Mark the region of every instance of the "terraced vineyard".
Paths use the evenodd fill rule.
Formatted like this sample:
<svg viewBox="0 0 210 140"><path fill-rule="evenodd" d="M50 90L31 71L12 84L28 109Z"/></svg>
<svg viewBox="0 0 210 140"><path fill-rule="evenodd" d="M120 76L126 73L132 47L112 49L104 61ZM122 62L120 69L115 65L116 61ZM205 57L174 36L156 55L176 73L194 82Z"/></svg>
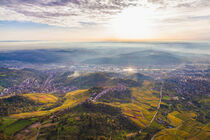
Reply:
<svg viewBox="0 0 210 140"><path fill-rule="evenodd" d="M197 122L194 120L188 119L190 120L185 121L178 126L179 127L169 129L165 129L157 133L152 139L157 140L163 140L167 139L174 140L180 139L181 140L192 140L190 139L197 140L205 140L209 139L210 135L209 131L210 129L210 125L209 123L205 125L201 124L202 123Z"/></svg>
<svg viewBox="0 0 210 140"><path fill-rule="evenodd" d="M44 94L35 93L31 94L24 94L23 96L28 98L36 102L45 103L43 104L50 103L55 103L57 101L57 97L54 96L50 94Z"/></svg>
<svg viewBox="0 0 210 140"><path fill-rule="evenodd" d="M48 110L44 111L39 111L31 112L16 114L11 115L11 117L18 118L23 118L34 117L48 115L57 111L71 107L72 107L84 101L89 97L87 91L88 90L79 90L75 91L72 91L74 92L67 93L65 97L66 99L62 105L58 107ZM45 100L46 101L48 98ZM41 95L40 97L42 97Z"/></svg>
<svg viewBox="0 0 210 140"><path fill-rule="evenodd" d="M193 139L198 140L208 140L210 136L209 134L210 126L207 108L208 108L209 100L199 96L188 96L180 94L173 90L171 83L166 81L144 80L139 81L133 76L127 76L131 79L120 79L111 78L105 74L95 74L92 73L87 75L95 78L99 75L105 77L105 81L98 79L99 83L92 87L85 89L79 89L74 91L63 93L36 93L14 94L6 96L0 98L0 109L1 113L0 120L0 136L5 140L9 139L22 140L32 140L36 139L41 140L53 139L90 140L106 139L121 140L145 140L149 139L156 140L169 140L185 139L189 140ZM90 81L93 86L94 80L87 78L85 84ZM106 85L107 81L114 82ZM86 78L83 74L82 78Z"/></svg>
<svg viewBox="0 0 210 140"><path fill-rule="evenodd" d="M135 88L131 88L132 102L130 103L120 103L116 102L108 103L108 104L116 107L120 107L122 110L123 114L132 120L136 123L142 128L143 128L147 127L155 114L157 110L158 104L160 99L159 95L159 91L152 90L153 86L152 83L144 82L142 88L137 87Z"/></svg>
<svg viewBox="0 0 210 140"><path fill-rule="evenodd" d="M38 120L35 117L45 116L55 112L58 111L75 106L80 103L84 101L89 97L87 91L88 90L78 90L66 94L64 103L60 106L49 110L41 111L27 112L25 113L13 114L8 117L6 117L2 118L0 124L1 122L0 130L4 132L7 136L13 135L17 132L30 125L36 121ZM57 101L57 97L54 96L50 94L40 94L37 93L33 94L24 94L23 96L28 98L32 100L37 102L42 103L46 106L50 106L48 105L54 103Z"/></svg>

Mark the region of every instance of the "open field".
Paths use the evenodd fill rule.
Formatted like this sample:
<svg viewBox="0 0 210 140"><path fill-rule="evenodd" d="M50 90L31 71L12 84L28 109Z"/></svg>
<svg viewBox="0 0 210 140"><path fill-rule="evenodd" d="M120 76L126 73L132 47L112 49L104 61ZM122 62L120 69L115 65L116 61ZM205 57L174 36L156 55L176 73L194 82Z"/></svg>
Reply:
<svg viewBox="0 0 210 140"><path fill-rule="evenodd" d="M46 94L36 93L33 93L29 94L24 94L23 96L28 98L36 102L47 104L45 103L54 103L58 100L56 96L55 98L55 96L51 94Z"/></svg>
<svg viewBox="0 0 210 140"><path fill-rule="evenodd" d="M15 122L4 129L4 133L7 135L13 135L17 132L21 130L31 124L33 123L29 120L19 120Z"/></svg>
<svg viewBox="0 0 210 140"><path fill-rule="evenodd" d="M167 116L173 126L179 126L182 122L182 120L175 116L179 114L179 112L175 111L173 112L168 114L168 116Z"/></svg>
<svg viewBox="0 0 210 140"><path fill-rule="evenodd" d="M8 117L4 117L6 118L2 118L0 122L1 126L0 124L0 131L4 129L6 127L10 125L16 121L17 121L17 119Z"/></svg>
<svg viewBox="0 0 210 140"><path fill-rule="evenodd" d="M34 117L39 116L48 115L54 112L64 109L75 106L76 105L86 100L89 96L86 89L84 90L78 90L71 92L67 93L65 97L66 99L64 103L60 106L49 110L43 111L37 111L24 113L16 114L11 115L11 117L18 118L23 118Z"/></svg>

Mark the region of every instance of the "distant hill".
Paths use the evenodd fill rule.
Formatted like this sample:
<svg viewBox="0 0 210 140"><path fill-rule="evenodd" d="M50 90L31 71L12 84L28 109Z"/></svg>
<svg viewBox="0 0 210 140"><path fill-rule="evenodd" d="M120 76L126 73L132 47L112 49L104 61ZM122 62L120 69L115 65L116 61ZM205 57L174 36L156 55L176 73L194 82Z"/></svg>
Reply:
<svg viewBox="0 0 210 140"><path fill-rule="evenodd" d="M127 66L134 65L170 65L179 64L187 62L203 62L201 63L209 62L209 55L196 55L187 53L163 51L151 50L152 49L144 50L139 50L138 48L134 49L122 48L118 49L114 48L103 48L99 49L83 48L70 48L66 49L62 48L60 49L47 49L27 50L5 51L0 52L0 59L1 65L10 62L19 62L31 64L61 64L65 66L69 66L69 64L107 64Z"/></svg>
<svg viewBox="0 0 210 140"><path fill-rule="evenodd" d="M143 74L139 73L133 73L135 74L130 74L126 75L126 79L129 79L134 80L139 82L143 82L145 80L152 80L152 78Z"/></svg>
<svg viewBox="0 0 210 140"><path fill-rule="evenodd" d="M150 78L144 75L138 73L138 74L131 75L127 76L123 76L115 73L111 73L99 72L82 74L76 77L71 77L72 72L68 72L59 76L55 79L55 83L59 84L57 85L64 84L64 86L70 85L82 88L88 88L96 86L112 86L116 85L121 84L128 86L137 86L141 85L142 81L147 80L151 79ZM137 80L134 79L136 76Z"/></svg>
<svg viewBox="0 0 210 140"><path fill-rule="evenodd" d="M40 64L49 63L63 63L76 61L83 60L87 57L89 58L93 56L96 56L96 54L93 50L79 49L40 49L38 50L24 50L10 51L0 52L0 62L3 61L17 61L29 63L42 63Z"/></svg>
<svg viewBox="0 0 210 140"><path fill-rule="evenodd" d="M183 60L179 57L173 54L168 53L166 52L150 50L144 50L146 51L141 51L124 54L121 54L117 56L111 57L101 57L101 58L85 60L84 63L91 64L107 64L124 65L162 65L175 64L179 64L183 62Z"/></svg>
<svg viewBox="0 0 210 140"><path fill-rule="evenodd" d="M27 79L31 79L34 78L40 82L41 84L42 82L46 77L47 76L43 73L39 71L30 69L26 69L20 70L15 69L1 68L0 66L0 75L3 75L0 78L0 86L5 87L5 88L20 84L22 82Z"/></svg>

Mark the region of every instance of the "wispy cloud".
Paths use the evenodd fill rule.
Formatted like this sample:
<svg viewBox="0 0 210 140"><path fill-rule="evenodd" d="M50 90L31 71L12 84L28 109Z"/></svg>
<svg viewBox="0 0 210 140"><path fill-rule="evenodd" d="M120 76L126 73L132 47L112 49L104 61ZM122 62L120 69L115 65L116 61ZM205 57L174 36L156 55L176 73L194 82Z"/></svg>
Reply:
<svg viewBox="0 0 210 140"><path fill-rule="evenodd" d="M88 25L86 24L81 24L82 22L87 23L103 23L110 19L110 15L115 15L121 12L125 8L132 6L141 6L148 7L154 4L158 8L167 8L174 7L181 8L186 7L184 8L197 7L205 7L210 6L210 1L206 0L175 0L177 1L171 0L149 0L145 1L139 0L0 0L0 20L10 20L29 21L42 23L52 25L68 27L77 27L83 25Z"/></svg>
<svg viewBox="0 0 210 140"><path fill-rule="evenodd" d="M138 2L135 0L32 0L34 1L28 0L0 0L0 20L11 20L30 21L43 23L52 25L69 27L76 26L81 26L81 20L88 23L95 22L103 22L107 20L110 16L118 13L125 8L131 6L135 6Z"/></svg>
<svg viewBox="0 0 210 140"><path fill-rule="evenodd" d="M181 31L185 25L188 29L194 27L199 22L199 24L203 24L202 29L205 34L209 31L209 27L206 26L209 25L210 19L208 14L210 10L210 0L0 0L0 21L25 21L45 24L53 26L65 27L70 28L77 28L75 29L97 26L97 27L109 24L110 21L117 15L121 13L126 9L130 7L136 7L143 8L154 9L154 15L148 18L155 24L159 30L164 28L168 30L179 28L177 31ZM138 16L137 12L134 16ZM182 25L179 24L182 23Z"/></svg>

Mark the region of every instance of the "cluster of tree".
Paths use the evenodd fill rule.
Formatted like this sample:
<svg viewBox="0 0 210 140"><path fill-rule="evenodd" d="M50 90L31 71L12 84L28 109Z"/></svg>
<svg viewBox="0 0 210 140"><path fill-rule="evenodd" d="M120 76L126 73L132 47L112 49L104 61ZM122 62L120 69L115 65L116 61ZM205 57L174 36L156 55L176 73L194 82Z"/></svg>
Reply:
<svg viewBox="0 0 210 140"><path fill-rule="evenodd" d="M56 76L55 82L54 80L56 86L61 86L59 85L65 86L70 85L75 86L81 88L90 88L96 86L112 86L116 85L121 84L131 87L137 86L141 86L142 82L145 80L151 80L150 78L141 74L136 74L127 76L114 73L99 72L83 74L79 75L76 77L72 76L71 78L71 74L73 74L73 72L67 72L63 73L57 77Z"/></svg>
<svg viewBox="0 0 210 140"><path fill-rule="evenodd" d="M0 99L0 116L7 116L11 114L17 113L28 112L32 111L37 110L38 106L39 108L41 104L39 103L35 103L34 101L30 100L27 98L22 96L16 95L17 96L12 96L8 98L6 98Z"/></svg>
<svg viewBox="0 0 210 140"><path fill-rule="evenodd" d="M90 102L86 102L77 106L74 108L55 113L53 116L52 121L53 124L58 124L46 128L42 128L40 131L41 136L39 137L50 139L66 139L77 140L81 139L86 140L88 139L93 140L99 139L103 140L112 138L113 139L126 139L126 134L129 133L136 132L140 129L139 128L135 123L128 118L123 115L122 114L120 109L118 108L103 104L94 104Z"/></svg>
<svg viewBox="0 0 210 140"><path fill-rule="evenodd" d="M111 91L100 98L99 101L106 102L111 103L109 102L114 102L127 103L131 102L131 96L132 98L131 91L127 89L124 91L120 91L114 90L116 91Z"/></svg>

